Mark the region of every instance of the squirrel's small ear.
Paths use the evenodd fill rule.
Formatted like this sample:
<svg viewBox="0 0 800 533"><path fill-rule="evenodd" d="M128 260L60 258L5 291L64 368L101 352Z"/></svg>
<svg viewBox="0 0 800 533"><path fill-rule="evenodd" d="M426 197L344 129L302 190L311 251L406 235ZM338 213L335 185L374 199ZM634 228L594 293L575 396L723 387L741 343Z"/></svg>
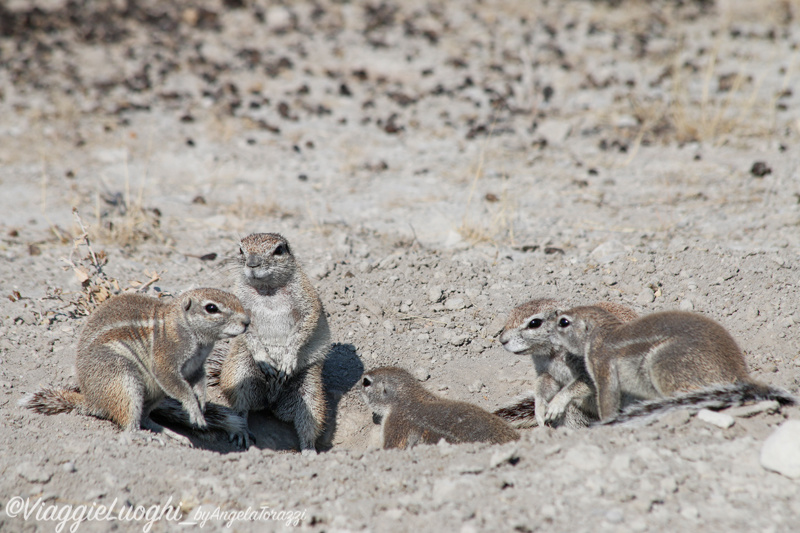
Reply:
<svg viewBox="0 0 800 533"><path fill-rule="evenodd" d="M184 304L184 310L188 312L191 307L193 302L191 298L187 298Z"/></svg>

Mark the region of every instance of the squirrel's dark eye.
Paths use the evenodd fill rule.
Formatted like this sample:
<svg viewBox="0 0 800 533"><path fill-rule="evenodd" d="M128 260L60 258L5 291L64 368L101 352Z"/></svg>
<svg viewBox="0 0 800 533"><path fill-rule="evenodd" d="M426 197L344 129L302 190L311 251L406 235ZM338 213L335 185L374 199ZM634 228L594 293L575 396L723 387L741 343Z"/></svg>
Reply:
<svg viewBox="0 0 800 533"><path fill-rule="evenodd" d="M543 320L538 318L535 318L530 321L528 325L528 329L538 329L543 324Z"/></svg>
<svg viewBox="0 0 800 533"><path fill-rule="evenodd" d="M362 383L364 387L369 387L372 383L371 379L368 377L364 377Z"/></svg>
<svg viewBox="0 0 800 533"><path fill-rule="evenodd" d="M217 306L214 304L209 303L204 308L207 313L211 314L215 314L220 312Z"/></svg>
<svg viewBox="0 0 800 533"><path fill-rule="evenodd" d="M283 245L280 245L276 247L273 253L273 255L275 255L279 256L284 254L285 253L285 249Z"/></svg>
<svg viewBox="0 0 800 533"><path fill-rule="evenodd" d="M563 317L559 319L558 326L561 328L565 328L570 326L572 322L568 319L564 317Z"/></svg>

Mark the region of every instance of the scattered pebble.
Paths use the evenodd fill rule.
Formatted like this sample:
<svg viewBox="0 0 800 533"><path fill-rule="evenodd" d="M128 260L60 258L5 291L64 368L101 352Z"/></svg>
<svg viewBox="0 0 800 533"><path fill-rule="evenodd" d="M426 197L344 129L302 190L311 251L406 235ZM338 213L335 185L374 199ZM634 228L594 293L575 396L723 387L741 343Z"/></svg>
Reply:
<svg viewBox="0 0 800 533"><path fill-rule="evenodd" d="M505 448L502 447L496 450L492 455L489 462L491 468L495 468L503 464L508 463L514 464L520 459L519 455L519 451L517 447L513 445Z"/></svg>
<svg viewBox="0 0 800 533"><path fill-rule="evenodd" d="M452 311L464 309L467 305L464 299L460 297L449 297L444 303L445 309Z"/></svg>
<svg viewBox="0 0 800 533"><path fill-rule="evenodd" d="M423 382L427 381L430 377L430 371L426 368L421 366L417 366L412 372L413 375L418 381Z"/></svg>
<svg viewBox="0 0 800 533"><path fill-rule="evenodd" d="M731 415L706 409L701 409L697 414L697 419L724 429L728 428L734 425L735 421Z"/></svg>
<svg viewBox="0 0 800 533"><path fill-rule="evenodd" d="M477 379L471 383L467 388L469 392L473 393L477 393L478 392L483 388L484 384L480 379Z"/></svg>
<svg viewBox="0 0 800 533"><path fill-rule="evenodd" d="M772 173L772 169L768 166L766 162L762 161L755 161L752 166L750 172L754 176L760 178Z"/></svg>
<svg viewBox="0 0 800 533"><path fill-rule="evenodd" d="M740 406L727 409L721 412L733 417L748 418L764 412L771 413L778 411L780 408L780 404L774 400L766 400L753 404Z"/></svg>
<svg viewBox="0 0 800 533"><path fill-rule="evenodd" d="M652 303L655 299L655 294L653 290L648 287L644 287L636 298L636 303L640 305L646 305Z"/></svg>
<svg viewBox="0 0 800 533"><path fill-rule="evenodd" d="M768 437L761 448L760 459L761 465L765 468L793 479L800 478L800 420L787 420Z"/></svg>

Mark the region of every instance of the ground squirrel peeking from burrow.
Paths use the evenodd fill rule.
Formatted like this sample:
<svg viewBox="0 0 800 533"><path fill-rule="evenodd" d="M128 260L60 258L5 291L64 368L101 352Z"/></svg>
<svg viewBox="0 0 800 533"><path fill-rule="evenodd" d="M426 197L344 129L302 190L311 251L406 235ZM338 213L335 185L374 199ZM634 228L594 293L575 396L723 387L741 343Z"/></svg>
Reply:
<svg viewBox="0 0 800 533"><path fill-rule="evenodd" d="M218 289L202 288L187 291L173 299L158 299L140 294L120 294L101 304L91 315L79 338L76 361L78 386L65 389L45 388L22 399L19 404L41 413L50 414L73 411L112 420L126 430L148 429L166 434L189 444L188 439L157 424L152 417L196 430L223 430L241 446L247 442L247 422L227 408L206 403L206 377L204 365L217 340L238 336L246 331L250 320L240 302L233 294ZM209 432L201 431L199 436L207 436Z"/></svg>
<svg viewBox="0 0 800 533"><path fill-rule="evenodd" d="M775 400L782 404L794 404L797 400L787 392L758 382L749 376L742 351L725 328L711 319L698 314L679 311L658 312L624 323L607 310L597 306L577 307L559 314L555 329L551 334L552 341L572 352L583 355L588 373L595 385L599 418L604 423L618 423L643 415L653 414L679 407L702 407L721 408L753 400Z"/></svg>
<svg viewBox="0 0 800 533"><path fill-rule="evenodd" d="M268 409L279 419L294 424L302 453L314 453L316 441L324 429L327 407L322 378L323 365L331 348L329 328L322 304L315 289L297 262L287 240L277 233L256 233L241 239L238 257L235 261L237 274L235 291L252 320L248 332L232 342L227 353L215 353L209 361L208 369L212 385L218 385L232 408L246 418L249 411Z"/></svg>
<svg viewBox="0 0 800 533"><path fill-rule="evenodd" d="M537 375L534 385L533 397L523 397L511 405L498 409L494 413L518 428L549 425L556 427L563 425L571 428L586 427L597 420L596 399L592 382L586 370L582 355L571 353L563 347L552 343L550 336L555 327L559 310L564 308L563 303L553 299L534 299L514 308L508 318L499 339L504 348L512 353L531 356ZM610 312L623 322L635 319L639 316L631 309L623 305L609 302L595 304Z"/></svg>
<svg viewBox="0 0 800 533"><path fill-rule="evenodd" d="M365 373L361 380L361 392L366 404L381 420L382 445L384 449L395 448L406 449L418 444L436 444L443 438L450 443L482 442L503 443L519 439L519 434L500 418L470 403L443 399L426 390L413 376L403 369L394 367L381 367Z"/></svg>

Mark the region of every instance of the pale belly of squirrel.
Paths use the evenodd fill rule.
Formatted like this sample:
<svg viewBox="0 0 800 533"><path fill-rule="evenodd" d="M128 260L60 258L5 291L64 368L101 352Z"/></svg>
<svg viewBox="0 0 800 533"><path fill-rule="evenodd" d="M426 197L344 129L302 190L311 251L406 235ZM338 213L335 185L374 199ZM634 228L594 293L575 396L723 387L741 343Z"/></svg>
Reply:
<svg viewBox="0 0 800 533"><path fill-rule="evenodd" d="M295 371L297 364L297 357L296 350L291 345L291 338L299 324L300 316L299 312L293 308L291 296L286 292L281 291L271 296L262 296L266 305L260 305L251 310L251 328L252 332L249 341L257 341L258 346L250 346L255 360L266 374L271 374L276 371L291 375Z"/></svg>

